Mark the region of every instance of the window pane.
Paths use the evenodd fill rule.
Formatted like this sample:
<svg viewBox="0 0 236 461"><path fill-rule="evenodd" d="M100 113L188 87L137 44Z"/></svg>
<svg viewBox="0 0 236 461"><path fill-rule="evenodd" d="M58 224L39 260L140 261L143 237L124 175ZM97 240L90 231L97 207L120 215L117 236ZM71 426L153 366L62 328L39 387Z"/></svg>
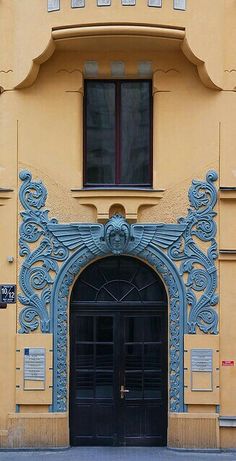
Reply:
<svg viewBox="0 0 236 461"><path fill-rule="evenodd" d="M94 365L94 348L93 344L77 344L76 365L78 368L93 369Z"/></svg>
<svg viewBox="0 0 236 461"><path fill-rule="evenodd" d="M93 398L94 394L94 392L93 373L85 372L78 372L76 378L76 387L77 389L76 394L77 398L82 398L80 399L87 398Z"/></svg>
<svg viewBox="0 0 236 461"><path fill-rule="evenodd" d="M115 180L115 84L112 82L104 82L88 81L86 85L86 140L85 144L86 154L86 184L112 184Z"/></svg>
<svg viewBox="0 0 236 461"><path fill-rule="evenodd" d="M113 396L113 374L111 373L98 373L100 372L96 373L96 390L95 388L96 394L96 398L112 398Z"/></svg>
<svg viewBox="0 0 236 461"><path fill-rule="evenodd" d="M104 342L108 341L111 342L113 341L113 317L107 316L98 316L96 320L96 325L97 329L96 334L96 341L99 342L101 341Z"/></svg>
<svg viewBox="0 0 236 461"><path fill-rule="evenodd" d="M143 366L142 359L142 345L128 345L126 346L125 347L125 369L127 370L142 369L142 364Z"/></svg>
<svg viewBox="0 0 236 461"><path fill-rule="evenodd" d="M143 377L142 372L127 372L125 378L125 386L129 391L130 392L126 394L126 399L142 399L143 397Z"/></svg>
<svg viewBox="0 0 236 461"><path fill-rule="evenodd" d="M159 344L145 344L144 347L144 369L147 370L156 370L161 368L161 355L162 349Z"/></svg>
<svg viewBox="0 0 236 461"><path fill-rule="evenodd" d="M122 82L121 85L121 184L150 184L150 125L151 127L150 113L151 93L150 82L138 81L136 82Z"/></svg>
<svg viewBox="0 0 236 461"><path fill-rule="evenodd" d="M142 342L143 338L143 318L141 317L127 317L125 320L125 341L128 342Z"/></svg>
<svg viewBox="0 0 236 461"><path fill-rule="evenodd" d="M96 368L99 369L112 369L113 367L113 345L101 345L97 344L96 347Z"/></svg>
<svg viewBox="0 0 236 461"><path fill-rule="evenodd" d="M77 319L77 323L78 337L79 341L93 341L93 335L94 331L93 318L92 316L78 316Z"/></svg>
<svg viewBox="0 0 236 461"><path fill-rule="evenodd" d="M148 373L144 373L144 397L147 398L155 398L160 399L162 396L162 382L160 373L150 373L146 372Z"/></svg>

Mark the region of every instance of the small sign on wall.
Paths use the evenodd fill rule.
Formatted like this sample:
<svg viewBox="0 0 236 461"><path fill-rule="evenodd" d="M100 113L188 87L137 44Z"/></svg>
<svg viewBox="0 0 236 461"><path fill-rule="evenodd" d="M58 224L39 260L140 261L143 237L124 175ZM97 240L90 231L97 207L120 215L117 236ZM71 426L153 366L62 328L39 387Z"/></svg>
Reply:
<svg viewBox="0 0 236 461"><path fill-rule="evenodd" d="M204 391L211 392L213 391L213 349L192 349L191 352L191 391L195 391L202 392Z"/></svg>
<svg viewBox="0 0 236 461"><path fill-rule="evenodd" d="M5 285L0 285L0 303L7 304L15 304L16 302L16 285L8 284L3 284Z"/></svg>
<svg viewBox="0 0 236 461"><path fill-rule="evenodd" d="M192 349L191 352L191 368L192 372L212 372L213 370L213 351L210 349Z"/></svg>
<svg viewBox="0 0 236 461"><path fill-rule="evenodd" d="M46 352L44 348L25 348L24 351L24 390L45 390L45 374L46 356Z"/></svg>
<svg viewBox="0 0 236 461"><path fill-rule="evenodd" d="M228 366L226 367L230 366L231 367L235 365L233 364L235 364L233 360L222 360L222 366Z"/></svg>

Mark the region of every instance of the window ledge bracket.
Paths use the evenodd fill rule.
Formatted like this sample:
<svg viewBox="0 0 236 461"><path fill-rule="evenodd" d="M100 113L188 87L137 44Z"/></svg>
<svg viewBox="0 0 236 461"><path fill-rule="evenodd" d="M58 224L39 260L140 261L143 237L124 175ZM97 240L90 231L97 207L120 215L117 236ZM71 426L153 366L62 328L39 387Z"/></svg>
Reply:
<svg viewBox="0 0 236 461"><path fill-rule="evenodd" d="M158 201L164 196L164 190L142 189L121 189L95 188L89 189L71 189L72 197L78 200L79 204L88 207L94 207L96 210L98 222L104 222L109 219L110 216L116 212L120 212L120 210L124 210L125 218L131 222L136 222L138 218L138 212L141 207L148 207L157 205Z"/></svg>

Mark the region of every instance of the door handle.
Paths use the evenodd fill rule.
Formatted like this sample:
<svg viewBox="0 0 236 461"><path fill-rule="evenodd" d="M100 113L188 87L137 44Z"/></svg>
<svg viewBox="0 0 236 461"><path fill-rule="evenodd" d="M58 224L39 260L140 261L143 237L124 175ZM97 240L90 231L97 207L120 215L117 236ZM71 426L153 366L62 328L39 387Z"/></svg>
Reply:
<svg viewBox="0 0 236 461"><path fill-rule="evenodd" d="M121 385L120 394L121 392L121 399L124 399L126 393L129 393L129 390L124 388L126 387L123 385Z"/></svg>

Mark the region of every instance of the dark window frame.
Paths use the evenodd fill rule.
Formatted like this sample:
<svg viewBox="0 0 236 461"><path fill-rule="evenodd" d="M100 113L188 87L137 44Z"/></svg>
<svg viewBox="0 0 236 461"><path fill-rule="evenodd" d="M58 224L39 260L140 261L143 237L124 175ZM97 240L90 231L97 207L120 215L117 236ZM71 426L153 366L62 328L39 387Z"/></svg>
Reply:
<svg viewBox="0 0 236 461"><path fill-rule="evenodd" d="M103 188L110 189L153 189L153 107L152 84L152 79L86 79L84 82L84 92L83 115L83 187L86 189L105 189ZM115 103L116 109L116 136L115 171L115 183L89 183L86 176L87 166L86 130L87 108L87 82L110 82L116 84L116 99ZM126 82L137 82L137 81L149 83L150 120L149 136L150 138L149 165L149 182L140 184L125 184L120 182L121 164L122 155L121 154L121 131L120 127L121 115L121 83Z"/></svg>

